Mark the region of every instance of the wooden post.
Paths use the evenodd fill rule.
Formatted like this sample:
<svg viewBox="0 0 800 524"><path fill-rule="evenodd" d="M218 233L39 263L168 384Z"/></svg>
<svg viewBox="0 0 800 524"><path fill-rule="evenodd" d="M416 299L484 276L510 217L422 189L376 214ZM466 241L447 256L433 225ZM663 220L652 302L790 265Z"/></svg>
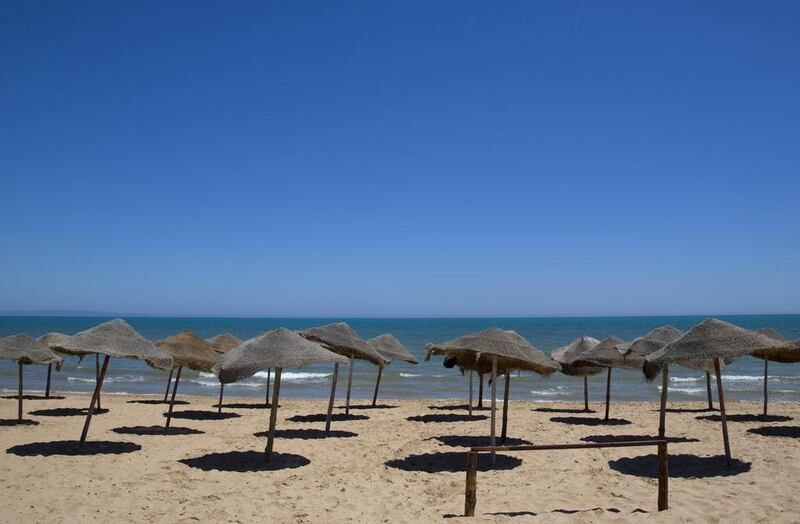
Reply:
<svg viewBox="0 0 800 524"><path fill-rule="evenodd" d="M169 428L170 426L176 394L178 387L182 369L182 365L179 365L176 375L171 397L169 405L166 423L164 428Z"/></svg>
<svg viewBox="0 0 800 524"><path fill-rule="evenodd" d="M280 390L280 384L282 371L282 367L275 367L275 380L273 388L273 393L270 414L267 445L265 451L265 461L269 462L273 449L273 445L274 441Z"/></svg>
<svg viewBox="0 0 800 524"><path fill-rule="evenodd" d="M726 462L729 467L731 466L731 455L728 432L726 415L724 401L724 396L721 377L719 358L714 358L714 365L716 377L721 418L722 425L724 446L726 458Z"/></svg>
<svg viewBox="0 0 800 524"><path fill-rule="evenodd" d="M104 357L104 361L100 373L98 380L97 379L95 390L92 396L87 414L87 416L81 436L79 446L81 447L84 445L88 432L95 405L99 399L101 387L104 379L110 358L107 353Z"/></svg>
<svg viewBox="0 0 800 524"><path fill-rule="evenodd" d="M483 391L484 379L483 374L479 374L479 379L478 404L478 408L481 409L483 408Z"/></svg>
<svg viewBox="0 0 800 524"><path fill-rule="evenodd" d="M472 417L473 413L472 402L473 404L473 371L471 370L468 372L469 376L469 392L468 409L468 413L469 417Z"/></svg>
<svg viewBox="0 0 800 524"><path fill-rule="evenodd" d="M491 378L492 382L491 389L491 427L490 440L491 446L496 446L496 390L497 368L497 356L492 356L492 373ZM492 465L496 464L496 455L493 450L491 455L492 459Z"/></svg>
<svg viewBox="0 0 800 524"><path fill-rule="evenodd" d="M605 409L605 413L604 420L607 422L609 419L610 395L610 391L611 377L612 369L613 368L609 367L607 373L606 401Z"/></svg>
<svg viewBox="0 0 800 524"><path fill-rule="evenodd" d="M467 452L467 459L466 481L465 496L465 517L474 517L474 515L477 499L476 500L477 490L477 475L478 453L474 452Z"/></svg>
<svg viewBox="0 0 800 524"><path fill-rule="evenodd" d="M763 417L766 417L768 413L768 363L769 361L766 357L764 360L764 382L763 387L764 391L763 408Z"/></svg>
<svg viewBox="0 0 800 524"><path fill-rule="evenodd" d="M95 353L96 359L96 384L99 379L100 374L99 355L98 353ZM98 388L97 407L98 412L102 409L101 404L101 399L99 390Z"/></svg>
<svg viewBox="0 0 800 524"><path fill-rule="evenodd" d="M218 407L218 413L222 413L223 396L224 390L224 383L220 382L220 389Z"/></svg>
<svg viewBox="0 0 800 524"><path fill-rule="evenodd" d="M330 431L331 422L333 405L335 396L336 386L338 375L339 364L338 362L334 364L334 369L332 378L331 389L330 397L328 406L325 429L326 435L329 435Z"/></svg>
<svg viewBox="0 0 800 524"><path fill-rule="evenodd" d="M662 383L660 403L659 427L658 434L659 438L665 438L665 426L666 408L668 392L669 374L669 369L666 365L662 371Z"/></svg>
<svg viewBox="0 0 800 524"><path fill-rule="evenodd" d="M713 404L712 394L711 381L710 373L706 370L706 379L707 391L708 403L708 407L709 411L714 409Z"/></svg>
<svg viewBox="0 0 800 524"><path fill-rule="evenodd" d="M376 405L379 388L380 383L383 369L383 366L380 366L379 369L376 382L374 393L372 401L372 406L375 407Z"/></svg>
<svg viewBox="0 0 800 524"><path fill-rule="evenodd" d="M667 443L659 443L657 448L658 452L659 473L658 474L658 511L664 511L668 509L668 481L669 477L668 470L668 466Z"/></svg>
<svg viewBox="0 0 800 524"><path fill-rule="evenodd" d="M504 380L504 395L503 416L501 434L501 444L505 443L507 435L507 427L508 411L509 395L510 375L510 371L506 369Z"/></svg>
<svg viewBox="0 0 800 524"><path fill-rule="evenodd" d="M265 407L269 407L270 384L271 380L271 373L272 369L270 368L266 371L268 372L267 381L266 391L265 402Z"/></svg>
<svg viewBox="0 0 800 524"><path fill-rule="evenodd" d="M170 371L170 372L167 383L164 397L163 401L166 403L168 399L170 388L171 383L173 378L174 366Z"/></svg>
<svg viewBox="0 0 800 524"><path fill-rule="evenodd" d="M354 357L351 355L349 364L348 383L346 397L345 415L349 416L350 403L352 383L354 363Z"/></svg>
<svg viewBox="0 0 800 524"><path fill-rule="evenodd" d="M584 393L584 409L585 413L590 411L589 407L588 398L588 376L584 375L583 377Z"/></svg>
<svg viewBox="0 0 800 524"><path fill-rule="evenodd" d="M46 387L45 394L45 398L48 399L50 398L51 381L52 363L48 363Z"/></svg>
<svg viewBox="0 0 800 524"><path fill-rule="evenodd" d="M20 423L23 419L23 364L21 359L18 364L19 368L18 387L18 420Z"/></svg>

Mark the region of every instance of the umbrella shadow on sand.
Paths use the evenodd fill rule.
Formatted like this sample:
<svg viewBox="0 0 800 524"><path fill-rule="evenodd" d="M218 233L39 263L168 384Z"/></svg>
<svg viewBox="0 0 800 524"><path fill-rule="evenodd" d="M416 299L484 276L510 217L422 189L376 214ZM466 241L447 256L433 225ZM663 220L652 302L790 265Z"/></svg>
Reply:
<svg viewBox="0 0 800 524"><path fill-rule="evenodd" d="M575 425L598 426L611 426L628 425L632 422L626 419L614 418L610 418L607 420L600 418L578 417L553 417L549 419L552 422L556 422Z"/></svg>
<svg viewBox="0 0 800 524"><path fill-rule="evenodd" d="M29 414L36 416L65 417L76 416L85 417L88 412L88 408L54 408L50 409L42 409L29 412ZM93 415L101 415L109 412L109 410L104 408L100 409L95 408Z"/></svg>
<svg viewBox="0 0 800 524"><path fill-rule="evenodd" d="M691 454L669 454L668 459L669 477L674 478L699 478L733 476L750 471L752 464L736 459L731 459L731 466L726 466L726 456L720 455L703 457ZM657 454L652 454L630 458L622 458L609 461L609 466L614 470L624 474L657 479L659 470Z"/></svg>
<svg viewBox="0 0 800 524"><path fill-rule="evenodd" d="M466 447L468 448L482 446L491 446L490 436L445 435L431 437L425 440L436 440L445 446L456 447ZM505 442L501 444L499 437L497 440L497 445L529 445L533 443L524 439L507 437Z"/></svg>
<svg viewBox="0 0 800 524"><path fill-rule="evenodd" d="M468 411L469 407L467 404L460 404L458 405L439 405L441 406L433 405L429 405L428 409L432 410L451 411ZM485 407L473 407L473 411L490 411L492 408L484 406Z"/></svg>
<svg viewBox="0 0 800 524"><path fill-rule="evenodd" d="M142 436L159 436L182 435L202 434L205 432L193 428L181 427L176 427L172 426L168 428L161 426L127 426L114 428L113 427L112 431L119 434L126 434Z"/></svg>
<svg viewBox="0 0 800 524"><path fill-rule="evenodd" d="M188 466L206 471L214 470L232 472L248 472L271 471L299 468L308 465L310 460L300 455L286 453L272 452L269 462L265 462L265 455L263 451L231 451L220 453L213 453L194 458L184 459L178 461Z"/></svg>
<svg viewBox="0 0 800 524"><path fill-rule="evenodd" d="M576 414L583 413L595 413L595 411L590 409L589 410L576 408L549 408L543 407L530 410L534 412L553 413Z"/></svg>
<svg viewBox="0 0 800 524"><path fill-rule="evenodd" d="M7 449L7 453L22 456L45 456L64 455L71 456L90 455L131 453L141 449L141 445L130 442L102 441L86 441L81 448L80 442L76 440L64 441L37 442L13 446Z"/></svg>
<svg viewBox="0 0 800 524"><path fill-rule="evenodd" d="M143 399L139 400L130 400L126 403L133 404L156 405L169 405L171 401L167 400ZM172 403L175 405L188 405L189 403L188 401L180 400L176 400Z"/></svg>
<svg viewBox="0 0 800 524"><path fill-rule="evenodd" d="M360 410L381 409L393 409L398 407L397 405L379 404L374 405L368 404L363 404L359 405L350 405L349 408L351 410ZM346 406L338 406L337 409L346 409Z"/></svg>
<svg viewBox="0 0 800 524"><path fill-rule="evenodd" d="M23 396L23 400L30 400L34 401L41 400L63 400L67 397L52 395L48 397L41 395L37 395L25 394ZM0 397L0 399L18 400L20 396L16 395L8 395Z"/></svg>
<svg viewBox="0 0 800 524"><path fill-rule="evenodd" d="M586 442L601 443L638 441L661 440L665 440L669 443L680 443L699 442L699 439L688 437L661 437L649 435L591 435L579 439Z"/></svg>
<svg viewBox="0 0 800 524"><path fill-rule="evenodd" d="M758 435L772 437L779 437L800 438L800 427L796 426L767 426L765 427L753 428L746 430L750 433L756 434Z"/></svg>
<svg viewBox="0 0 800 524"><path fill-rule="evenodd" d="M293 422L325 422L327 418L327 413L320 413L322 414L300 415L296 415L289 418L286 420ZM348 415L340 413L331 414L331 420L340 422L344 421L365 420L369 419L367 415L353 414Z"/></svg>
<svg viewBox="0 0 800 524"><path fill-rule="evenodd" d="M37 425L40 423L34 420L26 419L18 420L20 419L0 419L0 427L14 426L23 425Z"/></svg>
<svg viewBox="0 0 800 524"><path fill-rule="evenodd" d="M726 415L727 422L784 422L793 420L793 417L778 415L769 415L765 416L756 414L736 414L732 415ZM719 422L722 420L720 415L707 415L695 417L696 420Z"/></svg>
<svg viewBox="0 0 800 524"><path fill-rule="evenodd" d="M331 430L327 435L324 430L312 428L304 428L302 429L276 429L275 434L275 438L290 439L295 439L310 440L330 438L346 438L359 436L353 432L341 430ZM268 437L268 431L254 432L255 437Z"/></svg>
<svg viewBox="0 0 800 524"><path fill-rule="evenodd" d="M228 412L219 413L215 411L191 410L185 410L183 411L175 411L171 414L171 418L176 419L201 420L222 420L240 417L240 414ZM168 416L168 413L163 413L164 418Z"/></svg>
<svg viewBox="0 0 800 524"><path fill-rule="evenodd" d="M443 452L439 453L428 453L413 455L400 459L395 459L385 462L386 466L406 471L434 473L447 472L465 472L467 463L466 454L462 452ZM496 464L492 464L491 454L487 453L478 455L478 471L507 470L514 469L522 464L522 460L518 458L500 454L496 454Z"/></svg>
<svg viewBox="0 0 800 524"><path fill-rule="evenodd" d="M226 403L221 405L217 403L211 406L217 408L238 409L268 409L272 406L268 403L259 403L261 402L251 403L240 402L238 403ZM277 407L281 407L280 405Z"/></svg>
<svg viewBox="0 0 800 524"><path fill-rule="evenodd" d="M718 412L719 410L715 408L710 409L706 407L707 408L666 408L664 411L668 413L701 413ZM655 409L654 412L660 412L660 409Z"/></svg>
<svg viewBox="0 0 800 524"><path fill-rule="evenodd" d="M488 418L486 415L473 415L471 416L467 414L429 414L425 415L419 415L407 417L406 420L414 422L430 423L447 422L464 422L484 420Z"/></svg>

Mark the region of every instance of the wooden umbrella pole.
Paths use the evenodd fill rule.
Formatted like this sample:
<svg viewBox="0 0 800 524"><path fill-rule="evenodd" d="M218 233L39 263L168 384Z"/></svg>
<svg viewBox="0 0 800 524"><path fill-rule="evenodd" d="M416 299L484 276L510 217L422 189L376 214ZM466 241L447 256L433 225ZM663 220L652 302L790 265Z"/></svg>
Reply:
<svg viewBox="0 0 800 524"><path fill-rule="evenodd" d="M472 409L473 399L473 371L471 370L468 372L469 376L469 380L468 378L469 386L468 412L469 417L472 417L473 413L473 407Z"/></svg>
<svg viewBox="0 0 800 524"><path fill-rule="evenodd" d="M479 374L479 379L478 400L478 408L481 409L483 408L483 387L484 381L483 374Z"/></svg>
<svg viewBox="0 0 800 524"><path fill-rule="evenodd" d="M763 408L763 416L766 417L768 412L768 364L769 360L765 358L764 361L765 362L764 369L764 382L763 387L764 391Z"/></svg>
<svg viewBox="0 0 800 524"><path fill-rule="evenodd" d="M170 371L170 372L167 383L163 401L167 402L169 394L169 393L174 371L174 366Z"/></svg>
<svg viewBox="0 0 800 524"><path fill-rule="evenodd" d="M99 379L100 373L99 354L95 352L96 360L96 384ZM99 390L98 388L97 407L98 412L102 409L101 404L101 399Z"/></svg>
<svg viewBox="0 0 800 524"><path fill-rule="evenodd" d="M585 374L583 378L584 392L584 409L585 413L590 411L589 407L588 398L588 378Z"/></svg>
<svg viewBox="0 0 800 524"><path fill-rule="evenodd" d="M665 428L666 408L668 393L669 371L668 365L662 371L662 383L660 403L659 428L658 432L659 438L665 438Z"/></svg>
<svg viewBox="0 0 800 524"><path fill-rule="evenodd" d="M330 432L333 405L335 396L336 387L338 375L339 362L334 363L334 368L331 385L331 390L327 413L326 419L326 423L325 430L327 436Z"/></svg>
<svg viewBox="0 0 800 524"><path fill-rule="evenodd" d="M724 400L724 396L721 377L720 363L718 358L714 358L714 366L716 377L721 418L723 434L723 439L726 458L726 462L729 467L731 466L731 455L728 432L727 423Z"/></svg>
<svg viewBox="0 0 800 524"><path fill-rule="evenodd" d="M265 406L269 406L270 385L271 379L271 373L272 369L270 367L267 371L268 374L267 377L266 395L265 400Z"/></svg>
<svg viewBox="0 0 800 524"><path fill-rule="evenodd" d="M45 394L45 398L48 399L50 398L51 381L52 363L48 363L46 387Z"/></svg>
<svg viewBox="0 0 800 524"><path fill-rule="evenodd" d="M711 381L710 373L706 370L706 383L707 389L708 407L709 411L714 409L713 404Z"/></svg>
<svg viewBox="0 0 800 524"><path fill-rule="evenodd" d="M496 445L496 389L497 367L497 357L493 356L492 364L491 387L491 422L490 443L491 447ZM492 459L492 464L496 465L496 455L493 450L491 455Z"/></svg>
<svg viewBox="0 0 800 524"><path fill-rule="evenodd" d="M375 407L376 405L379 387L380 385L383 368L383 366L380 366L379 369L376 382L374 393L372 401L372 406Z"/></svg>
<svg viewBox="0 0 800 524"><path fill-rule="evenodd" d="M104 361L101 369L99 378L97 381L95 389L91 399L84 426L80 439L79 445L81 448L84 444L87 436L95 405L99 398L100 392L106 372L110 358L107 353L104 357Z"/></svg>
<svg viewBox="0 0 800 524"><path fill-rule="evenodd" d="M218 413L222 413L223 396L224 390L224 383L220 382L220 389L218 407Z"/></svg>
<svg viewBox="0 0 800 524"><path fill-rule="evenodd" d="M504 384L504 395L503 416L501 434L501 444L505 443L507 435L507 427L508 411L509 395L510 375L510 371L507 369L505 373Z"/></svg>
<svg viewBox="0 0 800 524"><path fill-rule="evenodd" d="M353 375L354 361L354 357L351 355L349 364L348 381L347 391L346 398L345 415L349 416L350 403L352 383Z"/></svg>
<svg viewBox="0 0 800 524"><path fill-rule="evenodd" d="M18 421L22 422L23 416L23 364L20 360L18 364L19 366L18 391Z"/></svg>
<svg viewBox="0 0 800 524"><path fill-rule="evenodd" d="M612 369L613 368L609 367L607 373L606 401L605 409L605 413L604 420L607 421L609 420L610 396L610 389Z"/></svg>
<svg viewBox="0 0 800 524"><path fill-rule="evenodd" d="M179 383L182 370L182 365L179 365L175 378L174 384L168 410L166 423L164 428L169 428L170 426L176 395Z"/></svg>
<svg viewBox="0 0 800 524"><path fill-rule="evenodd" d="M270 414L267 445L265 451L265 461L269 462L273 449L279 399L282 368L277 366L275 369L275 379L273 387L271 408L270 409Z"/></svg>

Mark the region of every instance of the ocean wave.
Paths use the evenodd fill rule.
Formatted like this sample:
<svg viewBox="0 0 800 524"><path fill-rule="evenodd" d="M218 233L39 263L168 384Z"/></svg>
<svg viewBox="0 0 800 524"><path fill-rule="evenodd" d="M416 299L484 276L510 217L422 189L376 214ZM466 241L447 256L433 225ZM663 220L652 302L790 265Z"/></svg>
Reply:
<svg viewBox="0 0 800 524"><path fill-rule="evenodd" d="M529 392L533 395L544 396L564 396L566 393L563 387L559 387L555 388L550 388L546 390L532 390Z"/></svg>
<svg viewBox="0 0 800 524"><path fill-rule="evenodd" d="M331 373L296 372L284 371L281 376L282 382L287 381L319 381L324 380L331 376ZM250 385L261 385L265 384L268 377L268 371L259 371L252 376L259 379L262 379L262 382L256 383L250 383ZM214 379L216 385L220 384L216 380L216 376L212 373L200 372L198 377ZM272 380L274 380L274 372L269 374ZM195 380L194 382L203 382Z"/></svg>
<svg viewBox="0 0 800 524"><path fill-rule="evenodd" d="M141 376L129 376L123 375L121 376L117 376L104 378L104 383L141 383L146 381L145 377ZM94 384L97 380L94 378L86 378L69 376L65 378L69 381L81 382L86 383L90 383Z"/></svg>
<svg viewBox="0 0 800 524"><path fill-rule="evenodd" d="M399 376L406 378L414 378L424 376L422 375L410 373L405 373L401 372L400 371Z"/></svg>
<svg viewBox="0 0 800 524"><path fill-rule="evenodd" d="M683 393L689 395L694 395L705 394L707 391L705 387L692 388L690 387L670 387L668 390L669 393ZM660 393L662 388L661 386L656 386Z"/></svg>

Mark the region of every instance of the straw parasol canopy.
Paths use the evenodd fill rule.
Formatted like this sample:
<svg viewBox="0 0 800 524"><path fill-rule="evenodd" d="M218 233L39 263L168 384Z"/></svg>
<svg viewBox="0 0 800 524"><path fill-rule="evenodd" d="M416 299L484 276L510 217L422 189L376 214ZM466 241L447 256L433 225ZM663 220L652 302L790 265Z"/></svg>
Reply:
<svg viewBox="0 0 800 524"><path fill-rule="evenodd" d="M45 344L34 339L25 333L21 333L16 335L0 338L0 358L16 361L19 367L18 384L18 414L17 423L21 423L23 420L22 416L23 412L23 365L32 364L48 364L48 366L55 363L60 370L62 359L48 348Z"/></svg>
<svg viewBox="0 0 800 524"><path fill-rule="evenodd" d="M418 364L418 360L410 353L394 335L390 334L383 334L366 341L369 345L386 359L390 361L397 360L401 360L413 364Z"/></svg>
<svg viewBox="0 0 800 524"><path fill-rule="evenodd" d="M286 367L301 367L316 363L342 363L348 361L342 356L327 350L317 343L306 339L296 333L285 328L279 328L246 341L224 354L211 371L224 383L236 382L250 377L260 370L275 368L275 381L273 389L268 436L268 441L265 452L265 459L269 462L272 451L277 417L282 369Z"/></svg>
<svg viewBox="0 0 800 524"><path fill-rule="evenodd" d="M599 340L589 336L582 336L566 345L560 347L552 351L551 356L554 360L560 364L562 373L572 376L583 376L592 375L602 372L602 367L594 365L576 365L575 362L578 357L601 342Z"/></svg>
<svg viewBox="0 0 800 524"><path fill-rule="evenodd" d="M779 332L771 328L760 328L757 332L783 344L778 347L757 350L752 353L752 356L765 360L782 363L793 363L800 362L800 340L792 342L787 341Z"/></svg>
<svg viewBox="0 0 800 524"><path fill-rule="evenodd" d="M544 375L548 375L560 369L560 365L531 344L523 337L511 330L504 330L494 327L476 333L470 334L442 343L427 343L426 362L434 354L455 359L461 369L469 370L470 388L469 410L472 411L472 370L481 373L491 372L492 381L491 416L491 428L490 439L493 446L495 442L496 402L496 382L498 368L505 374L503 415L501 441L505 441L507 428L510 375L511 370L531 371Z"/></svg>
<svg viewBox="0 0 800 524"><path fill-rule="evenodd" d="M55 352L59 353L72 354L66 352L59 349L59 345L69 338L69 335L57 332L50 332L46 334L41 336L35 339L47 346ZM79 356L83 356L90 353L81 352Z"/></svg>
<svg viewBox="0 0 800 524"><path fill-rule="evenodd" d="M241 344L243 341L237 337L229 333L223 333L207 339L204 339L212 346L216 352L221 354L226 352Z"/></svg>
<svg viewBox="0 0 800 524"><path fill-rule="evenodd" d="M665 325L654 329L644 335L633 340L632 342L618 346L618 350L621 354L626 355L633 353L640 355L644 357L662 348L667 344L679 338L683 333L679 330L671 326Z"/></svg>
<svg viewBox="0 0 800 524"><path fill-rule="evenodd" d="M349 358L348 382L345 409L345 415L349 416L350 406L350 399L355 359L365 360L382 368L389 361L374 349L353 330L347 323L333 323L300 331L300 335L307 339L320 344L326 349ZM334 364L326 427L326 433L329 429L335 395L336 384L338 377L338 361Z"/></svg>
<svg viewBox="0 0 800 524"><path fill-rule="evenodd" d="M208 372L218 361L219 355L211 344L200 338L190 332L184 332L156 342L155 346L173 357L173 366L185 366L191 369L198 371Z"/></svg>
<svg viewBox="0 0 800 524"><path fill-rule="evenodd" d="M590 366L594 365L608 368L631 369L640 370L644 361L644 357L638 353L632 352L627 355L623 355L617 348L628 343L614 336L610 336L590 349L582 353L573 361L573 365L579 366Z"/></svg>
<svg viewBox="0 0 800 524"><path fill-rule="evenodd" d="M394 335L390 334L383 334L365 341L374 349L390 362L396 360L401 360L411 364L418 364L418 360L410 353ZM383 371L383 367L379 367L371 406L376 407L378 392Z"/></svg>

